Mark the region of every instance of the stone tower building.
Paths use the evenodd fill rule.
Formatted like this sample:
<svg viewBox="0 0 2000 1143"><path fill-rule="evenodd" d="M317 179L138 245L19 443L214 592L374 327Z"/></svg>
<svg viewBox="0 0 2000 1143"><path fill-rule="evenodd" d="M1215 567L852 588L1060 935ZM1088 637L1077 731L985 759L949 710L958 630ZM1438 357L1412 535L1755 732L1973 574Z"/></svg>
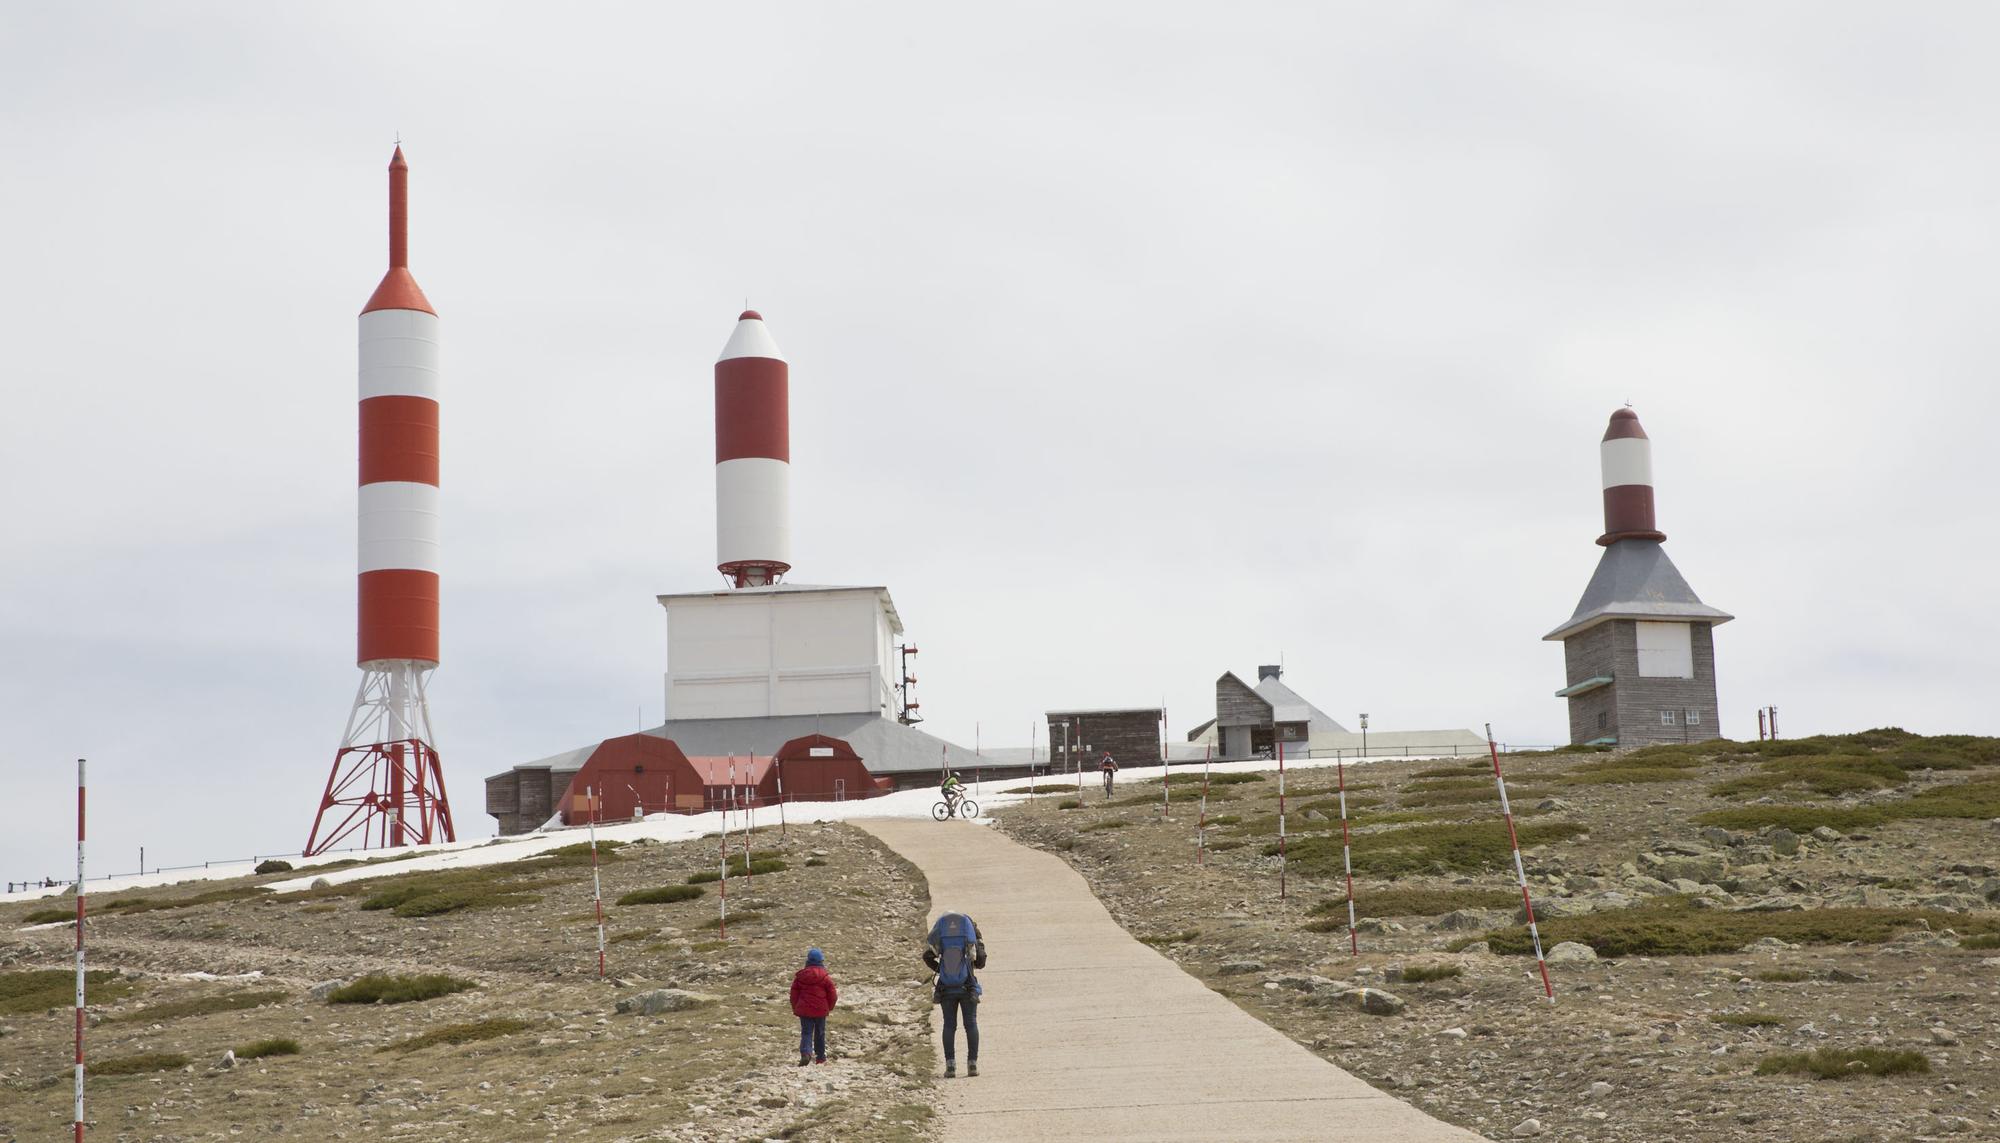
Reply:
<svg viewBox="0 0 2000 1143"><path fill-rule="evenodd" d="M1606 549L1571 619L1543 638L1564 644L1567 685L1555 694L1569 702L1570 742L1630 746L1720 738L1712 628L1734 617L1699 600L1662 548L1665 536L1656 529L1649 440L1631 408L1614 411L1601 446L1605 532L1597 542Z"/></svg>

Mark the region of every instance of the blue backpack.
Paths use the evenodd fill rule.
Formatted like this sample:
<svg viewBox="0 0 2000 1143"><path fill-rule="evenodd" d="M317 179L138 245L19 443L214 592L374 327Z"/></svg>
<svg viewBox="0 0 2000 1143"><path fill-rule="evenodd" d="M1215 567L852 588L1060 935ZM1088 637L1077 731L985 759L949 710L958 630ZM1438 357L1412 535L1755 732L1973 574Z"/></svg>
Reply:
<svg viewBox="0 0 2000 1143"><path fill-rule="evenodd" d="M939 996L959 997L966 994L971 988L977 937L976 928L970 917L954 913L941 916L931 930L929 941L937 950L939 965L936 987Z"/></svg>

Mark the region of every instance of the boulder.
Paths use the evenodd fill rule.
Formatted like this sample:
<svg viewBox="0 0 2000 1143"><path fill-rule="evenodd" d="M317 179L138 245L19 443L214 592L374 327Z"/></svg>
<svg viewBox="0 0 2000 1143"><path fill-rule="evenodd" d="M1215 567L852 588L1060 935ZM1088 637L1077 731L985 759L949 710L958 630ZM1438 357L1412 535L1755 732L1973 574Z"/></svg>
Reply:
<svg viewBox="0 0 2000 1143"><path fill-rule="evenodd" d="M1774 853L1783 856L1792 856L1799 852L1801 843L1799 836L1789 829L1779 827L1770 831L1765 839Z"/></svg>
<svg viewBox="0 0 2000 1143"><path fill-rule="evenodd" d="M1529 1118L1514 1127L1511 1134L1517 1137L1532 1137L1544 1134L1545 1128L1539 1119Z"/></svg>
<svg viewBox="0 0 2000 1143"><path fill-rule="evenodd" d="M1336 999L1353 1005L1369 1015L1390 1016L1400 1014L1407 1006L1406 1002L1392 993L1379 989L1367 987L1358 987L1337 994Z"/></svg>
<svg viewBox="0 0 2000 1143"><path fill-rule="evenodd" d="M1444 931L1480 931L1501 926L1503 914L1481 910L1461 909L1444 914L1432 922L1432 928Z"/></svg>
<svg viewBox="0 0 2000 1143"><path fill-rule="evenodd" d="M1737 835L1726 829L1710 826L1701 830L1700 835L1702 839L1712 845L1720 847L1734 844L1739 840Z"/></svg>
<svg viewBox="0 0 2000 1143"><path fill-rule="evenodd" d="M622 1014L632 1014L650 1016L701 1008L718 1002L719 997L673 988L662 988L619 999L616 1005L616 1011Z"/></svg>
<svg viewBox="0 0 2000 1143"><path fill-rule="evenodd" d="M1571 804L1560 798L1551 797L1543 799L1535 805L1537 810L1547 812L1561 812L1571 809Z"/></svg>
<svg viewBox="0 0 2000 1143"><path fill-rule="evenodd" d="M346 979L334 979L318 982L310 986L308 994L310 999L317 1001L326 1001L334 992L351 982Z"/></svg>
<svg viewBox="0 0 2000 1143"><path fill-rule="evenodd" d="M1566 941L1557 944L1545 953L1546 963L1557 964L1590 963L1598 960L1598 956L1594 949L1588 945L1577 942Z"/></svg>
<svg viewBox="0 0 2000 1143"><path fill-rule="evenodd" d="M1834 843L1844 840L1844 835L1838 831L1828 826L1821 826L1811 830L1811 836L1817 841L1824 843Z"/></svg>
<svg viewBox="0 0 2000 1143"><path fill-rule="evenodd" d="M1254 960L1238 960L1223 963L1217 971L1219 975L1229 976L1236 975L1244 975L1261 972L1265 969L1265 965L1262 961Z"/></svg>
<svg viewBox="0 0 2000 1143"><path fill-rule="evenodd" d="M227 1070L236 1067L237 1059L233 1049L227 1049L215 1066L219 1069Z"/></svg>

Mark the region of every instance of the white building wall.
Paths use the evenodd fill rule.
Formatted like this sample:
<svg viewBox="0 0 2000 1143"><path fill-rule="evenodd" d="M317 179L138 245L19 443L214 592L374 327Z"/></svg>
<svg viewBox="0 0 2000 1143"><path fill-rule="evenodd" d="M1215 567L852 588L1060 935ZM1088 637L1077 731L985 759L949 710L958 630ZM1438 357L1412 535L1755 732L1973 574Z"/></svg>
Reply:
<svg viewBox="0 0 2000 1143"><path fill-rule="evenodd" d="M894 626L883 590L872 588L799 591L780 589L662 597L668 613L668 672L666 678L666 716L670 719L735 718L863 712L892 713L884 705L892 698Z"/></svg>

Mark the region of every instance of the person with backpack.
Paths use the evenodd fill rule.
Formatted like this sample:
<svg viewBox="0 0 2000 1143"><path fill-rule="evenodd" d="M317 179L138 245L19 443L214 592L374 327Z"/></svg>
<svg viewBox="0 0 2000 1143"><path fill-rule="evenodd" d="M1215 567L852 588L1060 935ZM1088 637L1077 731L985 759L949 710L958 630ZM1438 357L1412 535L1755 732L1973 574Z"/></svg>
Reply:
<svg viewBox="0 0 2000 1143"><path fill-rule="evenodd" d="M824 966L825 960L822 950L816 947L808 949L805 966L796 973L790 989L791 1006L800 1023L800 1066L826 1063L826 1021L837 1002L837 987Z"/></svg>
<svg viewBox="0 0 2000 1143"><path fill-rule="evenodd" d="M936 975L932 1000L943 1009L944 1078L954 1078L958 1021L963 1017L967 1050L967 1077L978 1076L979 1036L976 1013L983 991L974 971L986 967L987 955L982 936L973 920L963 913L941 914L928 933L923 961Z"/></svg>
<svg viewBox="0 0 2000 1143"><path fill-rule="evenodd" d="M1100 770L1103 776L1105 797L1109 799L1112 795L1114 776L1118 767L1110 752L1106 751L1103 755L1100 765Z"/></svg>

